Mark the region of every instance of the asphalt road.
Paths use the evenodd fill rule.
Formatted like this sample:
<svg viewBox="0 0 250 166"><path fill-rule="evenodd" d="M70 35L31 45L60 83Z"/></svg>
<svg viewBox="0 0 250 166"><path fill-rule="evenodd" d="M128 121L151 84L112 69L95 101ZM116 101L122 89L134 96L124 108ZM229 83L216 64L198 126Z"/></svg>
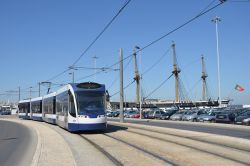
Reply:
<svg viewBox="0 0 250 166"><path fill-rule="evenodd" d="M1 120L0 118L0 160L1 166L12 166L16 165L21 166L27 166L31 164L33 157L33 155L36 149L37 141L37 136L34 131L25 126L21 124L9 121Z"/></svg>
<svg viewBox="0 0 250 166"><path fill-rule="evenodd" d="M244 129L240 128L233 127L233 126L229 128L224 125L228 124L222 124L219 126L207 125L199 125L199 122L192 122L188 123L184 122L185 123L170 121L172 122L166 121L167 120L160 122L161 121L156 121L148 120L150 121L140 120L135 120L125 119L124 121L128 123L132 123L146 125L162 127L178 129L193 131L208 133L220 135L222 135L234 137L248 139L250 139L250 128L249 126ZM109 117L108 121L114 121L119 122L119 119L110 119Z"/></svg>

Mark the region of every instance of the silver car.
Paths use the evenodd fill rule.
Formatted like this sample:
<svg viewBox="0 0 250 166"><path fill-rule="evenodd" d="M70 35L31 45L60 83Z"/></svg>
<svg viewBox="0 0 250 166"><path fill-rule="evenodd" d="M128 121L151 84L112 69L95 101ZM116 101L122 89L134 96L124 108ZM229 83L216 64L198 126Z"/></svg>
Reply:
<svg viewBox="0 0 250 166"><path fill-rule="evenodd" d="M184 111L181 111L177 112L170 117L171 120L182 120L182 117L188 112Z"/></svg>
<svg viewBox="0 0 250 166"><path fill-rule="evenodd" d="M198 116L197 120L201 122L207 121L208 122L215 122L215 118L216 114L215 112L208 112L210 113L202 114L199 116Z"/></svg>
<svg viewBox="0 0 250 166"><path fill-rule="evenodd" d="M193 122L197 121L198 116L202 114L204 112L200 111L189 111L187 114L182 117L182 120L185 121L193 121Z"/></svg>

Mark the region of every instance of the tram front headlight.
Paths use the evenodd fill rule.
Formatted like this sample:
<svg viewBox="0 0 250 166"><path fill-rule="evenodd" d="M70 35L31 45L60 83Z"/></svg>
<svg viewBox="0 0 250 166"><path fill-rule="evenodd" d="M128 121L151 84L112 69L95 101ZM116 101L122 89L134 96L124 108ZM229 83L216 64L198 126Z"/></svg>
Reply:
<svg viewBox="0 0 250 166"><path fill-rule="evenodd" d="M89 116L85 115L79 115L80 118L89 118Z"/></svg>
<svg viewBox="0 0 250 166"><path fill-rule="evenodd" d="M106 116L104 115L98 115L98 118L104 118Z"/></svg>

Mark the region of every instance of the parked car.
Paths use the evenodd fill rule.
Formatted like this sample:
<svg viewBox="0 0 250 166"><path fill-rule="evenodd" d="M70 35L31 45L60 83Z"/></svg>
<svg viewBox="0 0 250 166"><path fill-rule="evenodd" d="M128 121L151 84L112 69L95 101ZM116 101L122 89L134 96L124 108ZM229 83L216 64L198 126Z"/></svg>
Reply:
<svg viewBox="0 0 250 166"><path fill-rule="evenodd" d="M106 114L107 117L111 117L112 113L112 111L107 111Z"/></svg>
<svg viewBox="0 0 250 166"><path fill-rule="evenodd" d="M132 110L130 111L128 111L124 117L130 118L134 117L132 116L136 114L139 112Z"/></svg>
<svg viewBox="0 0 250 166"><path fill-rule="evenodd" d="M118 117L120 115L120 111L113 111L112 113L111 111L110 117Z"/></svg>
<svg viewBox="0 0 250 166"><path fill-rule="evenodd" d="M135 113L137 114L133 114L132 117L133 118L140 118L140 113L138 112Z"/></svg>
<svg viewBox="0 0 250 166"><path fill-rule="evenodd" d="M148 118L150 111L144 111L142 112L142 116L144 119L148 119Z"/></svg>
<svg viewBox="0 0 250 166"><path fill-rule="evenodd" d="M177 109L173 109L169 110L165 110L167 111L165 112L161 115L160 119L166 120L167 119L171 119L169 118L179 110Z"/></svg>
<svg viewBox="0 0 250 166"><path fill-rule="evenodd" d="M171 120L182 120L182 117L188 112L186 111L179 111L177 112L170 117Z"/></svg>
<svg viewBox="0 0 250 166"><path fill-rule="evenodd" d="M216 114L220 113L219 112L215 113L217 112L207 112L207 113L199 115L197 118L197 121L203 122L206 121L211 122L215 122Z"/></svg>
<svg viewBox="0 0 250 166"><path fill-rule="evenodd" d="M153 109L155 110L150 111L148 115L148 118L153 119L160 119L161 116L164 112L162 110L158 109Z"/></svg>
<svg viewBox="0 0 250 166"><path fill-rule="evenodd" d="M235 117L235 113L234 113L230 111L223 111L225 112L221 112L216 115L215 122L218 123L234 123Z"/></svg>
<svg viewBox="0 0 250 166"><path fill-rule="evenodd" d="M237 124L241 124L250 125L250 111L246 111L248 112L244 112L244 113L240 115L235 118L235 123Z"/></svg>
<svg viewBox="0 0 250 166"><path fill-rule="evenodd" d="M197 121L198 116L202 114L203 114L203 110L192 110L188 112L182 117L183 122L184 121Z"/></svg>

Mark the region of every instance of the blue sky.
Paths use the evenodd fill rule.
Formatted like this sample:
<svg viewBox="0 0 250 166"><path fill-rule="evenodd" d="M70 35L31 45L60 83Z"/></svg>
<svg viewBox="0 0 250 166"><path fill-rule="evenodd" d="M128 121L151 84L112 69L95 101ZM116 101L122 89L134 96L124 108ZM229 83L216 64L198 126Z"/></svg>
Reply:
<svg viewBox="0 0 250 166"><path fill-rule="evenodd" d="M0 73L1 77L0 86L0 94L10 90L16 90L19 85L22 90L21 97L25 98L29 96L28 90L31 85L33 91L38 91L38 82L45 81L63 71L75 61L126 1L111 0L107 1L87 0L83 1L79 0L72 1L66 0L45 0L41 1L23 0L0 0L0 52L1 60ZM210 94L216 100L218 96L216 43L215 24L210 21L214 16L219 16L223 20L218 24L219 36L219 46L221 59L221 90L222 98L232 97L234 104L250 104L250 79L249 75L250 49L250 2L238 2L228 0L226 3L144 50L139 53L141 60L140 68L143 72L160 58L170 48L172 41L175 41L178 64L182 71L180 76L189 98L195 100L201 100L201 65L200 58L202 53L205 57L206 69L208 76L208 82ZM123 48L124 58L132 53L135 45L142 47L192 18L205 8L213 0L191 0L187 1L181 0L132 0L130 3L87 53L82 57L76 66L94 67L93 56L97 56L96 65L100 67L110 66L119 60L119 48ZM151 70L143 76L142 85L143 91L146 96L172 73L172 50ZM78 80L96 71L90 70L77 70L74 75L79 82L90 81L95 81L106 84L111 95L119 89L119 79L110 87L111 83L118 77L119 71L105 72L86 79ZM150 97L174 100L174 79L172 78ZM134 65L132 60L124 72L124 86L133 80ZM135 84L125 89L125 98L129 101L135 101ZM71 76L67 73L53 80L54 83L64 83L71 82ZM0 95L1 100L17 100L17 95ZM233 90L236 84L243 86L246 91L240 92ZM119 95L112 96L112 100L119 100ZM37 96L39 92L32 92L32 97ZM42 94L47 90L42 87ZM213 5L220 2L215 0ZM129 62L125 60L124 66ZM119 68L118 64L113 68ZM51 89L56 90L56 86Z"/></svg>

